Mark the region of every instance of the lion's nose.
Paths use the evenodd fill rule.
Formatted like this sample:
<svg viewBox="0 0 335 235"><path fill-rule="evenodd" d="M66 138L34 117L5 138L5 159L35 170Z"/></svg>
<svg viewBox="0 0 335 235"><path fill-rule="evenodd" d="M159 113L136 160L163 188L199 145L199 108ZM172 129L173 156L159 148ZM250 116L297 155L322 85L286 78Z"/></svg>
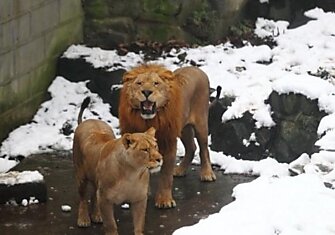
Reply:
<svg viewBox="0 0 335 235"><path fill-rule="evenodd" d="M152 91L148 90L143 90L142 92L147 99L152 93Z"/></svg>

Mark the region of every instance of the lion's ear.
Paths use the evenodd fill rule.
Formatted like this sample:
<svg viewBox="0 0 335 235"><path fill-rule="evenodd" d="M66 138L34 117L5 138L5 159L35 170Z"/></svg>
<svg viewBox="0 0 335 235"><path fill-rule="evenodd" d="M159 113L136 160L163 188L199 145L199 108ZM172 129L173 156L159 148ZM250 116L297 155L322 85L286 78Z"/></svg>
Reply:
<svg viewBox="0 0 335 235"><path fill-rule="evenodd" d="M122 140L122 142L125 148L128 149L129 147L132 143L131 134L127 133L126 133L124 134L123 134L121 138Z"/></svg>
<svg viewBox="0 0 335 235"><path fill-rule="evenodd" d="M123 76L122 80L123 78L123 83L131 81L135 79L136 78L136 74L134 72L130 71L127 71L129 72L125 72L123 75Z"/></svg>
<svg viewBox="0 0 335 235"><path fill-rule="evenodd" d="M156 129L154 127L150 127L145 133L154 137L155 137Z"/></svg>
<svg viewBox="0 0 335 235"><path fill-rule="evenodd" d="M174 78L174 75L172 71L168 70L164 70L160 72L159 75L162 79L171 80Z"/></svg>

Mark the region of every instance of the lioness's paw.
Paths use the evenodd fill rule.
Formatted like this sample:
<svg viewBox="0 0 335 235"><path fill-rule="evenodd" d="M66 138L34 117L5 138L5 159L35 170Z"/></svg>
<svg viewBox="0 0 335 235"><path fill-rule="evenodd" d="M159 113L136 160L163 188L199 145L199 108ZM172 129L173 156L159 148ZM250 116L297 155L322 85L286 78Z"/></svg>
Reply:
<svg viewBox="0 0 335 235"><path fill-rule="evenodd" d="M91 220L88 218L78 218L77 222L77 226L80 227L89 227L91 224Z"/></svg>
<svg viewBox="0 0 335 235"><path fill-rule="evenodd" d="M186 176L186 172L185 169L179 166L178 166L174 168L174 173L172 174L176 177L182 177Z"/></svg>
<svg viewBox="0 0 335 235"><path fill-rule="evenodd" d="M156 200L155 206L158 208L163 209L173 208L176 207L176 202L172 199L170 200Z"/></svg>
<svg viewBox="0 0 335 235"><path fill-rule="evenodd" d="M201 181L207 182L211 182L216 180L216 176L214 172L211 170L212 171L201 172L201 173L200 177Z"/></svg>
<svg viewBox="0 0 335 235"><path fill-rule="evenodd" d="M100 214L96 214L98 215L92 215L92 219L91 217L92 222L97 223L103 223L103 222L102 218Z"/></svg>

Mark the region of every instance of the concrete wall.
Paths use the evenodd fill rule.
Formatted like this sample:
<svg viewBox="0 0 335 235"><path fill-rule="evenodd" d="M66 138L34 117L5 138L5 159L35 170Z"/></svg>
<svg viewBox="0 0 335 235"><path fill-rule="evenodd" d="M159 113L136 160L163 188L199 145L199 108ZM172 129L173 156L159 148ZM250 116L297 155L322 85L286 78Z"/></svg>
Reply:
<svg viewBox="0 0 335 235"><path fill-rule="evenodd" d="M83 15L81 0L0 0L0 142L6 137L11 130L24 123L30 121L39 106L47 98L47 88L55 76L57 58L70 44L82 41L83 35L82 31Z"/></svg>

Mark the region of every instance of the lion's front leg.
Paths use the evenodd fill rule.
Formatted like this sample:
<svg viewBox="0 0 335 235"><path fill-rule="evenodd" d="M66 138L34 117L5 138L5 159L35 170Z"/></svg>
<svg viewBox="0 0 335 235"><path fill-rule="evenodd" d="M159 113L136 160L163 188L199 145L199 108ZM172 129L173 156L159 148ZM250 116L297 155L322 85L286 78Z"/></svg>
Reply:
<svg viewBox="0 0 335 235"><path fill-rule="evenodd" d="M155 202L155 206L159 208L172 208L176 206L176 203L172 196L173 174L176 157L176 149L177 145L176 140L170 147L169 145L169 149L165 151L161 149L161 152L163 156L163 163L158 184L158 190L156 193Z"/></svg>

